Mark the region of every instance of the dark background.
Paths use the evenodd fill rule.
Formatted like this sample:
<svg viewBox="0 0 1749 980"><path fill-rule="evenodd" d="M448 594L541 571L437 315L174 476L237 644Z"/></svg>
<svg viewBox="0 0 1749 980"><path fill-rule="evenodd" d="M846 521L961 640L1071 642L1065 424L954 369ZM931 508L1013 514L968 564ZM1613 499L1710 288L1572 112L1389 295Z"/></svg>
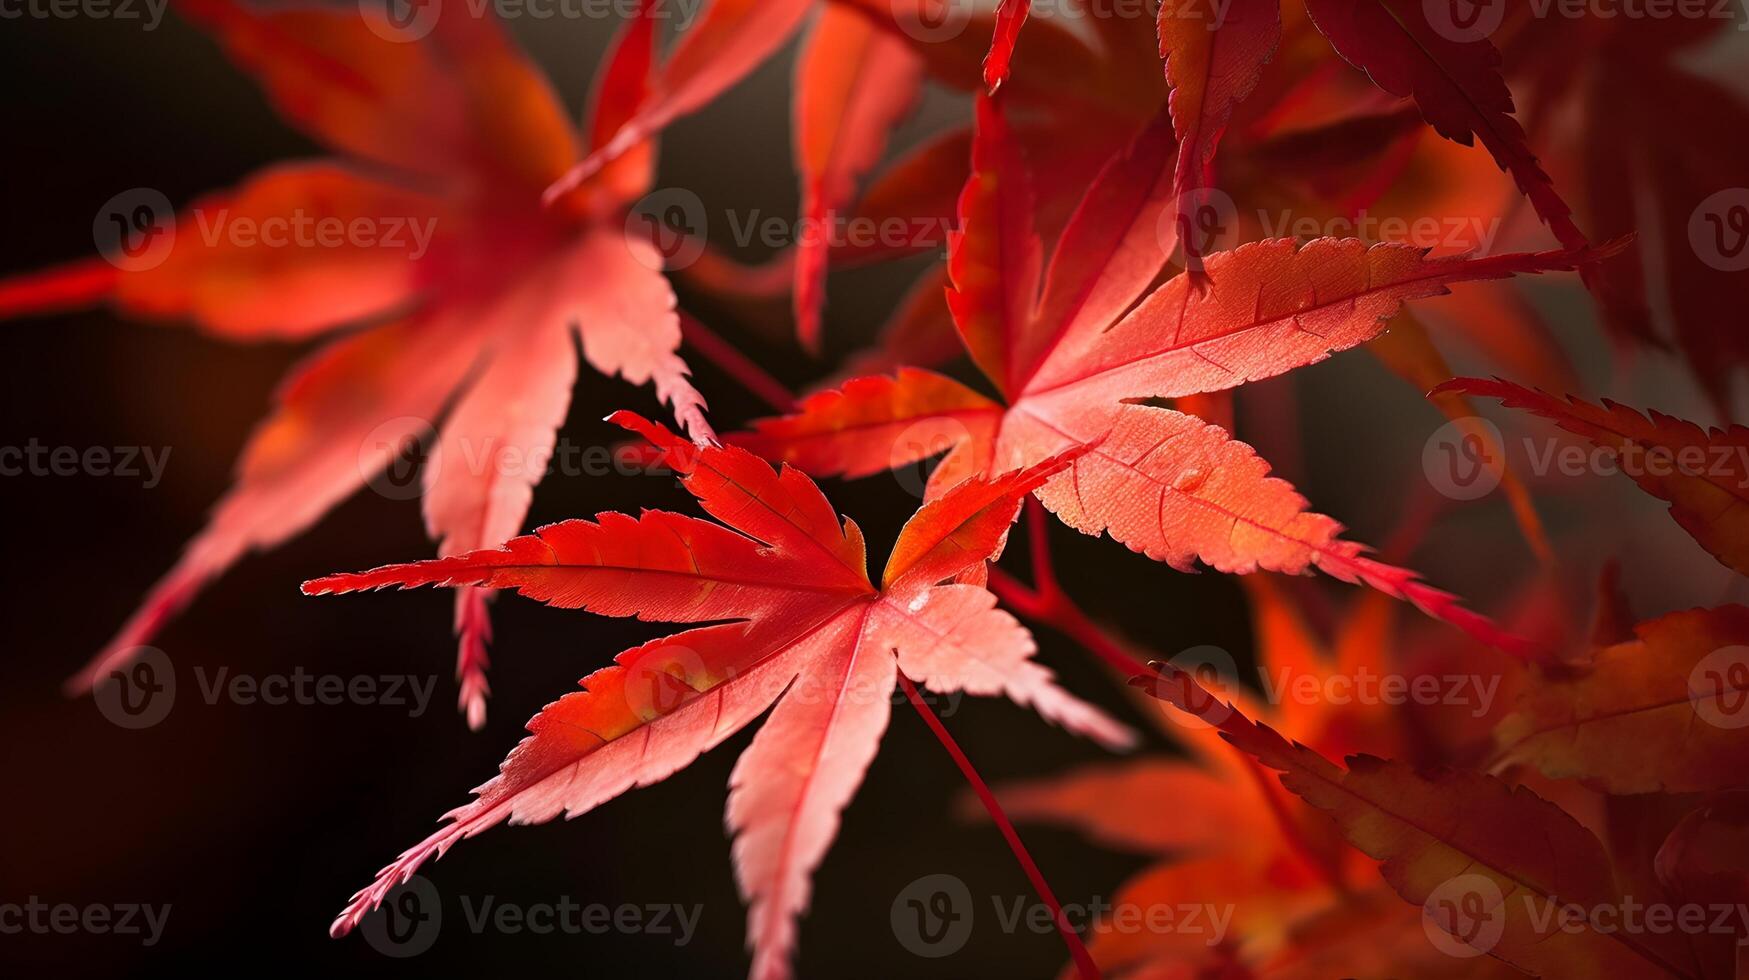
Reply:
<svg viewBox="0 0 1749 980"><path fill-rule="evenodd" d="M125 323L98 312L9 322L0 328L0 445L171 447L162 485L115 477L0 479L6 534L0 601L10 643L0 663L0 738L6 801L0 839L0 902L170 903L168 928L156 948L122 936L0 936L0 973L156 974L191 968L397 975L405 970L499 975L542 966L585 975L744 975L744 910L735 893L721 815L729 771L750 729L662 784L633 792L571 823L494 830L424 870L445 897L446 928L431 951L408 961L385 960L357 937L331 942L325 927L353 890L493 772L529 715L621 650L663 630L509 599L497 605L490 725L471 735L455 713L448 595L434 592L309 600L295 586L312 575L429 555L416 506L364 491L288 546L243 561L158 638L182 685L170 718L140 733L110 725L88 701L61 698L59 683L102 645L201 523L279 378L303 348L223 344L176 325ZM5 141L0 273L18 272L91 252L91 216L118 191L151 186L180 204L270 162L319 152L278 121L211 44L171 16L153 33L120 21L0 20L0 129ZM815 882L814 909L801 921L801 975L1049 976L1065 959L1055 934L1003 934L991 924L989 898L1031 896L1026 881L992 827L952 816L964 783L916 716L903 704ZM1366 541L1388 536L1437 414L1357 356L1293 379L1304 413L1306 471L1286 474ZM1219 575L1187 576L1058 527L1055 538L1071 590L1145 646L1168 653L1207 643L1250 655L1240 590ZM796 199L788 145L786 56L665 140L663 181L695 189L711 206L793 214ZM657 935L473 935L463 926L459 895L516 903L701 904L699 932L684 949ZM418 719L395 707L204 704L192 672L225 667L254 674L415 675L438 678L430 709ZM965 701L946 721L991 781L1068 771L1103 755L1007 703ZM1416 561L1436 580L1483 602L1499 597L1530 563L1497 502L1446 522ZM942 961L912 957L888 926L894 897L916 877L945 871L966 880L983 918L963 952ZM1714 568L1620 480L1585 492L1671 555L1628 570L1648 609L1712 593ZM1146 859L1109 853L1055 828L1022 831L1064 902L1109 896ZM551 479L538 489L530 525L612 509L687 505L670 481L648 478ZM834 278L828 336L841 354L872 333L916 268L915 264ZM606 31L596 21L512 25L579 110ZM692 301L691 307L794 385L824 373L781 341L782 310L752 317ZM887 476L826 489L867 530L876 566L915 500ZM598 419L618 406L656 411L648 392L584 374L565 436L578 445L613 439ZM1112 681L1062 638L1040 630L1041 656L1075 690L1146 726ZM723 429L761 412L726 376L692 359ZM906 143L964 112L964 102L938 94L904 135ZM1570 310L1563 336L1590 336L1567 285L1538 283L1538 302ZM1586 515L1572 502L1547 507L1556 530L1582 548ZM1580 354L1588 376L1608 377L1608 358L1594 346ZM1668 374L1652 374L1624 391L1669 395ZM1484 532L1500 547L1465 548ZM1141 751L1171 751L1156 735Z"/></svg>

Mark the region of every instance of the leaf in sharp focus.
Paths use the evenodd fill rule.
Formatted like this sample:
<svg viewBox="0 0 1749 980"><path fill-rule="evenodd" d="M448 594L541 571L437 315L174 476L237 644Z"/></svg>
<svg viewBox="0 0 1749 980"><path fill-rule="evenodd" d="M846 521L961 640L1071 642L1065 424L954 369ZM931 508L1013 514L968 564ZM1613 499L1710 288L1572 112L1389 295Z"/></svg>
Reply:
<svg viewBox="0 0 1749 980"><path fill-rule="evenodd" d="M1728 606L1672 614L1637 626L1635 640L1598 650L1587 666L1535 679L1497 731L1500 765L1529 764L1552 778L1573 778L1613 794L1702 792L1740 787L1749 782L1749 636L1749 607Z"/></svg>
<svg viewBox="0 0 1749 980"><path fill-rule="evenodd" d="M1538 214L1566 248L1582 247L1586 239L1571 219L1571 211L1528 146L1525 132L1514 117L1514 99L1501 73L1501 54L1488 38L1454 39L1431 23L1423 0L1307 0L1306 7L1317 27L1345 59L1368 75L1380 88L1396 96L1414 98L1424 118L1443 137L1465 145L1479 139L1503 170L1511 174Z"/></svg>
<svg viewBox="0 0 1749 980"><path fill-rule="evenodd" d="M1459 379L1437 389L1499 399L1506 407L1526 410L1619 455L1616 468L1632 478L1647 493L1669 503L1675 521L1720 562L1742 574L1749 574L1749 459L1749 429L1739 425L1710 429L1654 411L1648 416L1607 399L1598 407L1572 396L1563 399L1501 380Z"/></svg>
<svg viewBox="0 0 1749 980"><path fill-rule="evenodd" d="M1377 861L1388 884L1460 944L1482 951L1533 975L1639 977L1695 976L1687 950L1669 936L1599 928L1596 920L1565 916L1568 906L1587 912L1624 907L1603 844L1568 814L1529 791L1481 774L1446 769L1421 772L1403 763L1363 755L1350 757L1346 769L1254 722L1205 693L1192 677L1168 665L1157 664L1160 675L1132 681L1154 696L1217 724L1228 741L1281 774L1282 785L1334 819L1351 843Z"/></svg>
<svg viewBox="0 0 1749 980"><path fill-rule="evenodd" d="M872 757L888 718L897 668L942 693L1004 694L1068 729L1119 747L1132 738L1125 728L1057 687L1048 671L1032 662L1032 637L980 587L929 582L930 575L988 559L1024 494L1062 461L988 484L969 483L947 495L908 532L900 564L912 569L879 593L867 581L860 531L839 519L817 487L791 468L777 471L742 448L693 445L662 427L622 411L614 420L652 442L704 508L725 524L660 512L559 523L499 549L305 583L312 594L426 584L512 588L549 604L663 621L736 620L680 633L625 652L530 721L529 734L472 802L446 814L446 824L378 874L335 921L332 932L343 935L427 860L502 822L534 823L581 814L633 787L663 780L774 705L770 717L733 770L727 816L757 977L787 977L798 917L808 904L812 878Z"/></svg>
<svg viewBox="0 0 1749 980"><path fill-rule="evenodd" d="M1184 277L1175 278L1146 297L1115 326L1080 345L1058 347L1025 387L1025 399L1085 397L1097 390L1118 398L1171 397L1208 392L1270 377L1311 364L1376 337L1405 302L1445 294L1457 283L1572 270L1606 252L1588 249L1506 254L1481 258L1429 258L1423 249L1397 244L1367 244L1357 239L1320 238L1303 244L1287 238L1255 242L1211 256L1206 263L1215 284L1201 293Z"/></svg>
<svg viewBox="0 0 1749 980"><path fill-rule="evenodd" d="M1023 404L1009 413L993 458L1001 464L1057 452L1077 442L1102 443L1039 491L1040 500L1061 520L1089 535L1105 532L1132 549L1187 571L1199 561L1228 574L1247 574L1260 570L1299 574L1314 568L1350 584L1364 585L1406 601L1496 647L1528 659L1539 655L1538 649L1463 606L1455 596L1424 584L1416 573L1367 558L1365 546L1341 539L1341 526L1329 517L1310 511L1304 498L1287 482L1269 476L1268 464L1224 429L1172 411L1131 404L1039 409Z"/></svg>
<svg viewBox="0 0 1749 980"><path fill-rule="evenodd" d="M855 200L858 180L879 160L891 130L912 110L920 96L923 73L922 60L910 46L853 9L829 4L815 23L798 62L795 97L796 156L802 183L802 215L805 233L798 244L795 272L795 313L799 338L806 349L818 352L828 253L844 212Z"/></svg>

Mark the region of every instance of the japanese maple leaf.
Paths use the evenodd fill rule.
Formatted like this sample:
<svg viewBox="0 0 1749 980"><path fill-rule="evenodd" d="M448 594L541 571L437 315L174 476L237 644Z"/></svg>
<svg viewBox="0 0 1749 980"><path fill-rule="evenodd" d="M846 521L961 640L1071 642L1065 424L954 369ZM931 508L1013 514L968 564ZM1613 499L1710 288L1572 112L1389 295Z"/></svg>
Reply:
<svg viewBox="0 0 1749 980"><path fill-rule="evenodd" d="M1443 137L1469 146L1478 139L1516 183L1564 246L1577 249L1587 242L1528 145L1526 135L1514 116L1515 105L1501 70L1501 53L1486 36L1470 38L1447 24L1433 24L1424 0L1306 0L1305 11L1337 52L1392 96L1414 99L1424 119ZM1162 2L1158 22L1160 49L1173 90L1173 109L1180 137L1191 151L1180 162L1179 193L1194 190L1209 164L1233 106L1248 96L1281 37L1280 0L1233 0L1229 3ZM995 88L1004 78L1029 3L1005 0L985 70Z"/></svg>
<svg viewBox="0 0 1749 980"><path fill-rule="evenodd" d="M1010 816L1074 828L1108 848L1156 857L1157 863L1124 883L1114 902L1121 907L1181 902L1188 896L1237 909L1229 935L1236 952L1275 946L1285 926L1378 885L1376 872L1363 861L1347 860L1326 821L1259 778L1254 763L1222 740L1219 727L1159 711L1159 729L1185 749L1189 758L1148 758L1096 766L1068 775L997 787L1002 804ZM1257 650L1257 673L1269 691L1289 691L1299 681L1384 675L1388 650L1394 649L1394 603L1375 593L1362 595L1344 612L1329 642L1320 637L1280 581L1261 575L1246 578ZM1409 742L1403 715L1379 704L1333 705L1315 700L1257 698L1226 672L1233 664L1184 663L1200 683L1238 708L1323 751L1342 753L1362 746L1390 752ZM1207 937L1182 937L1118 928L1096 924L1090 950L1103 969L1115 972L1199 961L1208 954ZM1292 821L1292 834L1282 832L1282 820Z"/></svg>
<svg viewBox="0 0 1749 980"><path fill-rule="evenodd" d="M472 802L448 813L446 825L383 870L334 922L335 935L344 934L425 861L503 821L524 824L580 815L631 788L662 780L769 709L773 712L733 771L727 814L740 890L749 906L748 930L755 977L786 977L799 914L809 901L810 879L878 746L900 669L936 692L1001 693L1073 731L1119 747L1129 734L1096 709L1058 689L1047 670L1032 661L1033 639L982 587L952 583L997 555L1024 496L1069 462L1069 455L987 481L969 481L923 507L902 530L878 588L867 577L864 541L856 523L839 520L818 488L797 470L781 470L738 448L695 448L660 426L622 412L614 420L652 440L703 508L723 524L660 511L565 521L492 550L306 582L310 594L425 585L508 588L556 606L664 622L713 623L632 648L530 720L527 736Z"/></svg>
<svg viewBox="0 0 1749 980"><path fill-rule="evenodd" d="M1749 428L1737 425L1710 429L1654 411L1648 415L1606 399L1600 407L1571 396L1563 399L1504 380L1456 379L1434 390L1433 394L1457 393L1499 399L1506 407L1530 411L1616 455L1616 469L1633 479L1648 494L1669 503L1674 520L1722 564L1749 575L1749 467Z"/></svg>
<svg viewBox="0 0 1749 980"><path fill-rule="evenodd" d="M1749 730L1741 722L1749 713L1749 657L1732 654L1749 648L1749 608L1732 605L1674 613L1636 626L1632 639L1596 651L1585 663L1567 670L1538 675L1496 732L1499 765L1530 764L1551 778L1576 778L1613 794L1704 792L1741 787L1749 764Z"/></svg>
<svg viewBox="0 0 1749 980"><path fill-rule="evenodd" d="M584 143L545 78L516 51L492 18L443 17L418 41L341 10L255 11L224 0L201 0L184 6L259 83L287 120L341 154L335 159L275 166L197 204L158 265L119 269L94 261L0 285L0 314L106 301L126 315L187 320L214 335L241 341L290 340L346 332L296 369L244 452L235 485L184 554L107 647L69 683L78 692L106 679L212 580L247 553L290 539L398 458L406 445L442 417L434 460L423 472L425 523L445 554L466 553L519 532L544 465L503 466L499 459L541 460L552 448L576 379L576 343L593 369L653 387L697 437L709 437L703 402L688 381L675 305L656 246L628 234L627 206L651 184L652 150L646 144L547 208L540 193L580 156ZM429 254L301 241L284 248L250 248L194 231L210 222L298 218L345 221L429 220L434 231ZM647 7L621 34L596 86L590 133L599 142L645 101L654 26ZM474 728L484 723L488 592L468 588L457 595L459 701Z"/></svg>
<svg viewBox="0 0 1749 980"><path fill-rule="evenodd" d="M954 286L947 296L958 332L971 356L1000 394L1000 402L926 370L901 371L896 377L861 379L807 401L796 415L758 424L741 444L819 475L862 476L950 451L930 479L931 496L969 476L1030 465L1074 446L1100 444L1039 490L1040 499L1066 523L1088 534L1107 532L1132 549L1186 570L1200 561L1227 573L1321 571L1401 598L1505 648L1527 652L1521 644L1409 572L1365 557L1363 546L1342 540L1338 523L1316 513L1248 447L1214 424L1142 402L1223 390L1310 364L1376 337L1405 301L1443 294L1451 283L1573 268L1593 255L1587 250L1431 260L1422 249L1354 240L1264 241L1209 257L1212 291L1196 291L1184 275L1149 291L1172 246L1159 218L1171 207L1171 131L1160 119L1099 175L1066 228L1047 269L1031 224L1028 170L999 109L989 100L980 103L980 128L948 263Z"/></svg>
<svg viewBox="0 0 1749 980"><path fill-rule="evenodd" d="M1610 855L1596 836L1560 807L1529 790L1483 774L1453 769L1423 769L1370 755L1353 755L1341 767L1312 749L1289 740L1206 691L1192 676L1170 665L1156 664L1161 676L1136 678L1136 686L1219 729L1223 738L1281 776L1281 785L1331 817L1349 843L1378 862L1390 887L1458 941L1535 976L1699 977L1696 952L1683 936L1620 929L1585 915L1563 927L1539 919L1542 908L1621 909L1625 902Z"/></svg>

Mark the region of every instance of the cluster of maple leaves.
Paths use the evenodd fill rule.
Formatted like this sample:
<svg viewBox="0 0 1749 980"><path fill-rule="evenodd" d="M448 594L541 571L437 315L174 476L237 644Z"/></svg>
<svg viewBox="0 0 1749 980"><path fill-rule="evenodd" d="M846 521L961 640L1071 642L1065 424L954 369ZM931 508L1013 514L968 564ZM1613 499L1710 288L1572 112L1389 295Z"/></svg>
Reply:
<svg viewBox="0 0 1749 980"><path fill-rule="evenodd" d="M1419 0L1255 0L1164 4L1146 19L1066 0L1080 18L1028 18L1029 3L1004 0L943 39L916 30L939 0L713 0L663 54L658 0L619 26L580 132L547 82L490 17L442 16L421 36L392 38L355 11L186 0L177 5L259 83L282 115L336 155L272 167L196 205L250 217L407 215L440 220L423 259L346 246L259 250L185 235L150 269L90 260L0 282L0 316L107 303L128 316L176 320L237 342L330 339L288 378L207 526L72 688L101 684L236 560L301 533L415 438L458 455L480 444L550 452L577 380L576 344L591 371L652 387L680 430L625 411L612 418L676 473L712 520L661 511L570 520L521 536L538 473L452 466L428 471L423 513L441 558L306 582L310 594L431 585L455 588L459 704L474 728L485 721L490 598L500 589L593 614L692 625L625 652L536 715L497 775L356 895L333 925L344 934L426 861L492 826L574 816L669 774L769 712L733 773L726 811L756 977L787 976L816 869L882 738L897 688L1006 696L1072 733L1121 750L1136 733L1055 683L1019 616L1070 634L1134 685L1186 758L1148 758L998 790L1011 815L1079 827L1100 842L1160 856L1118 902L1223 901L1239 911L1224 942L1095 927L1089 947L1065 931L1076 970L1138 976L1480 975L1730 977L1749 966L1739 933L1676 936L1538 927L1528 896L1564 905L1749 901L1749 757L1748 653L1749 609L1730 604L1638 621L1607 576L1586 630L1521 475L1497 473L1542 573L1496 621L1348 538L1234 434L1233 391L1361 346L1465 426L1481 397L1539 416L1597 446L1708 462L1631 476L1723 565L1749 575L1749 434L1563 395L1577 387L1545 325L1501 279L1572 272L1619 347L1678 351L1724 417L1749 341L1736 323L1749 283L1690 247L1697 208L1749 172L1749 108L1682 60L1732 27L1731 20L1556 18L1514 5L1491 35L1454 38ZM688 335L712 358L721 342L680 313L659 246L626 217L655 187L657 141L800 34L793 121L804 218L952 222L947 246L871 349L799 401L741 360L735 371L781 413L720 436L680 354ZM1046 515L1179 569L1241 574L1254 612L1260 675L1425 677L1451 667L1504 684L1503 709L1479 718L1417 707L1260 700L1251 685L1138 656L1075 609L1043 549ZM1547 251L1462 255L1358 238L1274 239L1222 199L1319 215L1506 216L1525 203ZM819 351L828 270L898 258L925 247L813 237L765 268L744 268L712 249L677 275L723 295L791 294L798 344ZM860 529L838 515L812 478L862 477L941 457L875 583ZM929 82L971 94L967 123L889 161L887 141ZM1446 314L1507 380L1456 379L1414 312L1426 301ZM1328 624L1278 574L1311 571L1362 587ZM1032 508L1033 584L994 566L1022 509ZM1496 900L1439 915L1441 889L1460 879L1486 882ZM1492 959L1455 958L1426 941L1429 921ZM975 384L942 372L964 354L982 377Z"/></svg>

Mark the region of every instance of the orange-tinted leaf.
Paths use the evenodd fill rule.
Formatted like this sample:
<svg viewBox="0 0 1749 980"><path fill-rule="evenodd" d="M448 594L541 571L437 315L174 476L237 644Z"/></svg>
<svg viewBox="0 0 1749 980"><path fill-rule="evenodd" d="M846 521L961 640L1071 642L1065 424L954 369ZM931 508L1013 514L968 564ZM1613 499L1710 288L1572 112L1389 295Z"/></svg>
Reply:
<svg viewBox="0 0 1749 980"><path fill-rule="evenodd" d="M432 584L512 588L553 605L673 622L733 621L663 638L627 652L531 720L527 737L472 802L449 813L445 825L383 870L334 922L333 932L344 934L424 862L501 822L532 823L583 813L631 788L662 780L773 706L771 715L735 767L727 809L738 883L749 908L748 931L756 977L787 977L799 915L809 903L812 872L823 857L884 731L899 668L939 692L1002 693L1072 730L1121 746L1129 733L1098 711L1057 688L1048 671L1032 662L1032 637L980 587L938 582L994 554L1025 493L1063 465L1062 459L988 483L972 480L917 515L902 536L884 590L867 581L862 535L853 522L841 521L816 486L793 469L778 471L740 448L699 447L627 412L615 419L653 442L703 508L724 524L659 512L564 522L492 550L305 583L311 593Z"/></svg>
<svg viewBox="0 0 1749 980"><path fill-rule="evenodd" d="M1749 429L1736 425L1704 431L1700 426L1654 411L1648 416L1607 399L1598 407L1570 395L1565 400L1501 380L1460 379L1437 389L1499 399L1508 407L1527 410L1618 455L1616 469L1631 477L1647 493L1670 504L1671 516L1712 555L1740 573L1749 574L1749 477Z"/></svg>
<svg viewBox="0 0 1749 980"><path fill-rule="evenodd" d="M795 311L799 338L807 349L818 351L825 275L835 223L855 200L858 180L879 160L891 129L910 111L920 96L923 63L912 47L851 9L829 4L812 28L798 65L795 98L797 163L802 182L802 218L809 233L799 242L795 271Z"/></svg>
<svg viewBox="0 0 1749 980"><path fill-rule="evenodd" d="M1688 953L1666 936L1599 928L1597 919L1581 918L1569 929L1562 909L1620 909L1625 899L1617 890L1608 856L1597 839L1568 814L1529 791L1480 774L1452 770L1418 771L1407 765L1368 756L1351 756L1345 769L1240 714L1203 691L1192 677L1168 665L1157 665L1161 676L1138 678L1135 683L1154 695L1218 726L1230 742L1280 774L1284 786L1333 818L1350 842L1376 860L1390 886L1459 942L1535 975L1643 977L1693 976Z"/></svg>
<svg viewBox="0 0 1749 980"><path fill-rule="evenodd" d="M895 377L856 378L837 390L819 393L804 400L794 415L757 422L751 432L730 436L731 441L767 458L792 464L813 475L860 477L927 460L969 439L992 439L1003 410L1000 405L945 376L914 368L902 368Z"/></svg>
<svg viewBox="0 0 1749 980"><path fill-rule="evenodd" d="M1598 650L1589 663L1571 673L1537 678L1497 730L1501 764L1530 764L1552 778L1577 778L1609 793L1697 792L1739 787L1749 782L1749 609L1737 605L1674 614L1639 625L1636 640Z"/></svg>

